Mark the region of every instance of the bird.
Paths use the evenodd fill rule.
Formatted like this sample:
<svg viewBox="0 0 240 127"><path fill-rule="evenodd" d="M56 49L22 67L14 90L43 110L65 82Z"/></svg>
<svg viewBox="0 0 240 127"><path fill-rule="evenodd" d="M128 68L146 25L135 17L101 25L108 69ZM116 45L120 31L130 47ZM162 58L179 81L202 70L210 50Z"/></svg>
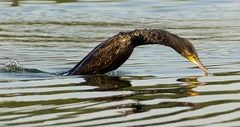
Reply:
<svg viewBox="0 0 240 127"><path fill-rule="evenodd" d="M122 31L115 35L109 38L105 41L101 43L97 46L77 64L71 69L62 75L88 75L103 74L114 70L118 68L129 58L133 51L135 47L142 45L158 44L159 45L167 46L173 49L182 56L199 67L203 71L208 74L207 68L203 66L193 45L190 41L185 38L181 37L166 30L162 29L137 29L130 31Z"/></svg>

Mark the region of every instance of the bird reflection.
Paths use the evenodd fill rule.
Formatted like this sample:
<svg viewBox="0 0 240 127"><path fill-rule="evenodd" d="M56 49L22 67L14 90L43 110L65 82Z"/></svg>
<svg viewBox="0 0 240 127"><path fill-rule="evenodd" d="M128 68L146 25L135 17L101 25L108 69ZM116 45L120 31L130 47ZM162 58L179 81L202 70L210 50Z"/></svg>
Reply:
<svg viewBox="0 0 240 127"><path fill-rule="evenodd" d="M198 95L198 93L192 90L194 88L201 85L203 85L206 83L200 82L198 80L199 76L191 76L177 79L177 81L181 82L181 84L177 84L176 83L177 87L173 87L163 86L163 84L157 84L153 86L149 86L151 87L150 89L148 86L142 87L140 88L136 86L131 86L133 85L129 82L131 81L121 79L121 77L114 77L103 75L96 75L92 76L85 76L84 78L85 82L79 83L82 84L92 86L97 86L98 88L94 90L106 91L113 90L118 90L120 91L125 90L134 92L134 94L130 96L147 94L166 93L173 93L178 94L194 96L192 95Z"/></svg>
<svg viewBox="0 0 240 127"><path fill-rule="evenodd" d="M177 81L185 83L181 85L185 85L189 87L196 87L201 85L205 85L206 83L198 81L198 78L200 78L200 76L190 76L186 77L177 79Z"/></svg>
<svg viewBox="0 0 240 127"><path fill-rule="evenodd" d="M19 0L12 0L12 4L11 5L12 7L17 6L19 6Z"/></svg>
<svg viewBox="0 0 240 127"><path fill-rule="evenodd" d="M188 92L187 90L185 94L189 95L190 96L195 96L199 94L199 93L193 90L190 90L192 89L201 85L205 85L207 83L201 82L200 81L199 83L198 78L201 78L198 76L188 76L190 77L186 77L177 79L177 81L184 83L182 84L185 88L189 88L190 89Z"/></svg>
<svg viewBox="0 0 240 127"><path fill-rule="evenodd" d="M179 107L179 106L194 107L195 105L194 103L188 102L175 102L167 101L149 105L143 104L140 102L145 101L159 99L169 99L182 98L190 96L195 96L199 94L199 93L193 90L192 89L199 86L199 85L203 85L204 83L197 81L199 77L195 76L186 77L177 79L180 83L176 84L168 84L170 85L162 84L158 84L151 86L136 86L132 85L130 81L123 79L120 77L114 77L103 75L97 75L93 76L84 76L85 82L79 83L83 85L95 86L99 87L93 90L96 91L119 91L117 92L124 91L130 91L133 93L131 94L121 94L109 96L102 96L92 98L88 98L88 101L92 100L93 101L102 101L107 103L110 102L124 100L132 100L132 103L113 105L104 108L109 109L121 109L119 108L126 109L126 112L124 109L122 113L124 115L128 115L133 113L142 112L158 108Z"/></svg>
<svg viewBox="0 0 240 127"><path fill-rule="evenodd" d="M127 87L131 87L132 86L130 82L131 81L123 80L119 77L112 77L104 75L96 75L92 76L86 76L84 77L85 81L85 82L81 84L86 84L90 86L97 86L98 88L98 90L110 90L123 88Z"/></svg>

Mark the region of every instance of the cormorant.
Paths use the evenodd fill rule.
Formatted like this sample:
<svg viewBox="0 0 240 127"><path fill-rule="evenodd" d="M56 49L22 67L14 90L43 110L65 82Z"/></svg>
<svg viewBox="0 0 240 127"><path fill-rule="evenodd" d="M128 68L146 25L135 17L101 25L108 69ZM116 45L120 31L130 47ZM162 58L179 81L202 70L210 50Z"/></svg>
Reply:
<svg viewBox="0 0 240 127"><path fill-rule="evenodd" d="M159 29L135 29L137 30L126 32L120 32L116 35L108 39L94 48L88 55L83 58L80 62L67 72L63 75L85 75L102 74L116 69L122 65L130 56L132 54L133 50L136 46L142 45L153 44L157 44L167 46L173 48L177 52L190 61L195 64L207 74L208 70L204 67L200 61L197 53L194 47L191 42L184 38L182 38L165 30Z"/></svg>

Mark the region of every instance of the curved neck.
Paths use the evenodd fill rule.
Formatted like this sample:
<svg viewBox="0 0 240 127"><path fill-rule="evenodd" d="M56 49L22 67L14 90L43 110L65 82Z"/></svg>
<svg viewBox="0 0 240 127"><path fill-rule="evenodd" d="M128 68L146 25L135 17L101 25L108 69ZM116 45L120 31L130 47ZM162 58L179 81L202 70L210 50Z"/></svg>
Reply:
<svg viewBox="0 0 240 127"><path fill-rule="evenodd" d="M132 34L134 37L134 41L137 47L139 45L154 44L158 44L168 46L173 48L176 49L178 44L182 42L184 42L184 38L182 38L176 35L164 30L158 29L152 29L146 30L148 29L145 29L141 30L136 30L132 32Z"/></svg>

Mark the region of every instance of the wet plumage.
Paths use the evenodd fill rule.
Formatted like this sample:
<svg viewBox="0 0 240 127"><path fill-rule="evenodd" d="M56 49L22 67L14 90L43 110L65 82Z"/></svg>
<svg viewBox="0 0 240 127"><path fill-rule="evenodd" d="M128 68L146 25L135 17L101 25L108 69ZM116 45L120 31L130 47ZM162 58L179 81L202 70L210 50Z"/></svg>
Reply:
<svg viewBox="0 0 240 127"><path fill-rule="evenodd" d="M141 30L136 30L128 32L121 32L105 41L97 46L75 66L72 69L65 73L65 75L85 75L102 74L116 69L122 65L131 55L135 47L141 45L154 44L158 44L168 46L172 48L192 62L198 65L201 69L207 73L207 71L202 65L199 59L196 51L192 44L186 39L180 37L167 31L159 29L145 29Z"/></svg>

